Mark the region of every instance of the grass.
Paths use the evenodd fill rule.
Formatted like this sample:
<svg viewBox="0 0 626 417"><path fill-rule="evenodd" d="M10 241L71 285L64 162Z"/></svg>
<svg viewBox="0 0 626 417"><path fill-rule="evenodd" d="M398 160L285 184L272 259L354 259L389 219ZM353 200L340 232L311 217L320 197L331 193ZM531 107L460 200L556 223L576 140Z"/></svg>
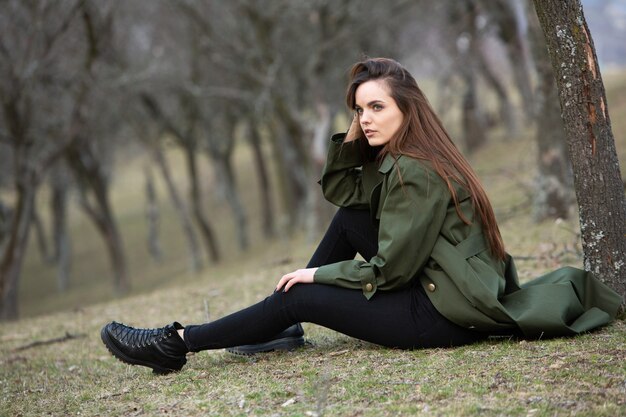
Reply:
<svg viewBox="0 0 626 417"><path fill-rule="evenodd" d="M223 351L203 352L192 355L183 372L166 376L154 376L147 368L126 366L110 356L99 340L98 333L103 323L112 319L121 319L132 324L152 326L176 319L186 323L205 321L207 304L212 319L263 297L279 272L301 264L299 255L291 264L266 265L260 274L244 273L221 282L204 280L121 300L2 325L0 337L2 360L0 371L0 415L12 416L67 415L213 415L228 416L269 415L382 416L424 414L451 416L487 415L552 416L580 415L597 416L616 416L626 414L626 323L622 320L596 332L578 337L534 342L507 340L493 340L461 348L400 351L386 349L353 339L314 325L305 325L310 345L295 352L266 354L248 358L231 355ZM69 341L21 350L16 349L34 341L54 338L67 332L85 336Z"/></svg>
<svg viewBox="0 0 626 417"><path fill-rule="evenodd" d="M74 277L73 288L67 295L54 295L54 274L32 254L25 268L22 296L25 318L17 322L0 324L0 416L82 415L133 416L137 415L302 416L385 416L408 415L466 416L626 416L626 322L623 317L607 327L583 336L539 341L493 340L461 348L400 351L380 348L313 325L304 324L309 345L295 352L239 357L220 351L194 353L181 373L155 377L147 368L126 366L110 356L98 338L101 326L109 320L120 320L136 326L160 326L175 319L188 324L212 320L265 297L282 273L303 266L314 247L301 236L267 243L254 234L255 247L247 254L239 254L231 241L225 242L226 260L222 265L212 266L197 274L187 274L184 246L175 223L164 207L163 224L169 263L153 264L143 250L141 202L137 202L137 190L143 186L139 169L132 169L115 188L114 202L126 242L134 290L129 297L114 299L100 242L81 215L74 213L72 227L76 235ZM508 250L516 256L522 281L563 265L581 266L576 218L560 222L532 223L524 185L532 182L535 150L531 134L514 141L497 140L471 157L495 205ZM626 77L605 76L615 136L622 167L626 158L626 102ZM226 207L214 202L208 206L222 236L232 230ZM57 338L69 332L78 337L64 342L20 349L34 342ZM254 183L241 176L247 204L254 204L256 197ZM173 165L180 167L180 156L173 154ZM249 155L239 155L245 163Z"/></svg>

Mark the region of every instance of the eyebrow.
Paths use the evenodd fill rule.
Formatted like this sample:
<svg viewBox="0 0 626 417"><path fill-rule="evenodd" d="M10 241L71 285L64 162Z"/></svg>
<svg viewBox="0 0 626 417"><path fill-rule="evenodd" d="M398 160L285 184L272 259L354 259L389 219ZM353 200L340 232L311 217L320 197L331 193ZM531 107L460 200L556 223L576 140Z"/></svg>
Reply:
<svg viewBox="0 0 626 417"><path fill-rule="evenodd" d="M383 100L376 99L371 101L366 104L367 107L370 107L375 104L382 103L380 104L385 104L385 101ZM358 107L362 107L355 103L355 108Z"/></svg>

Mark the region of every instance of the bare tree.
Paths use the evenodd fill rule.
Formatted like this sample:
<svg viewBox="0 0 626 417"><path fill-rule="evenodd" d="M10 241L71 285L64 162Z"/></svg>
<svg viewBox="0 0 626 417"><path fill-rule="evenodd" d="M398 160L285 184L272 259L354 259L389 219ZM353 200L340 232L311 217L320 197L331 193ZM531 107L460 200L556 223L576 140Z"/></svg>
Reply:
<svg viewBox="0 0 626 417"><path fill-rule="evenodd" d="M210 222L204 212L198 172L197 153L199 149L198 136L199 132L197 125L201 122L198 105L188 92L179 91L178 98L182 112L182 123L179 127L174 121L172 117L166 114L154 97L146 93L142 94L141 98L146 108L155 120L162 125L164 131L169 132L183 150L186 163L187 173L190 183L190 198L193 216L200 230L209 258L216 263L221 259L216 237Z"/></svg>
<svg viewBox="0 0 626 417"><path fill-rule="evenodd" d="M129 107L130 111L126 113L128 119L127 122L132 128L137 138L150 155L163 180L172 205L180 222L188 249L189 261L189 269L194 272L201 270L203 265L200 245L193 227L193 220L186 205L175 184L171 170L163 150L163 129L159 127L153 122L149 116L143 114L141 105L137 104Z"/></svg>
<svg viewBox="0 0 626 417"><path fill-rule="evenodd" d="M61 156L79 128L86 81L82 78L72 84L66 75L67 66L75 64L75 59L60 59L62 43L64 48L76 48L78 55L85 52L80 43L80 14L84 6L84 1L67 1L62 8L50 2L35 2L5 1L0 3L0 25L2 32L0 39L0 97L2 108L3 141L8 145L12 156L13 178L16 201L6 243L0 256L0 319L14 319L18 317L17 299L19 280L33 214L36 192L42 181L46 170Z"/></svg>
<svg viewBox="0 0 626 417"><path fill-rule="evenodd" d="M117 58L113 42L114 36L113 20L116 9L116 3L104 4L88 0L82 8L82 17L85 34L84 39L87 52L81 69L89 82L82 91L85 101L80 126L75 133L75 139L65 152L65 160L73 173L79 187L81 208L94 223L104 242L111 261L115 289L119 293L126 293L131 287L123 241L110 200L110 186L112 175L113 158L115 151L115 140L120 131L120 125L116 123L120 118L119 111L109 105L109 100L116 95L115 83L109 83L109 78L115 77L117 73L115 66Z"/></svg>
<svg viewBox="0 0 626 417"><path fill-rule="evenodd" d="M569 151L574 173L574 182L578 201L584 253L584 267L598 276L622 295L626 297L626 202L604 88L591 34L587 25L580 0L533 0L545 36L559 92L559 97Z"/></svg>

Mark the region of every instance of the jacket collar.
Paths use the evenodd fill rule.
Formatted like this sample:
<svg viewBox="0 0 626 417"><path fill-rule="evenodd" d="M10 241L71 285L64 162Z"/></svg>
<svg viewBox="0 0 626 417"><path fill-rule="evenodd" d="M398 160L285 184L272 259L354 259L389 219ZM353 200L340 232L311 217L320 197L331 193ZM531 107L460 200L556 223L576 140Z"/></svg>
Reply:
<svg viewBox="0 0 626 417"><path fill-rule="evenodd" d="M397 160L403 156L401 155L400 155L396 158L390 154L388 153L384 158L378 170L379 172L383 174L387 174L393 167L396 162L397 164Z"/></svg>

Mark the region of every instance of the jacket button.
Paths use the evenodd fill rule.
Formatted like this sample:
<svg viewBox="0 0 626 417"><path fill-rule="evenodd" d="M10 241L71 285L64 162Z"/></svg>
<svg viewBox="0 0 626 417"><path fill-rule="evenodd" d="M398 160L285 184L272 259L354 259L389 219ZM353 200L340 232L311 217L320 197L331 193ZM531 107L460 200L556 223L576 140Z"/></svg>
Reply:
<svg viewBox="0 0 626 417"><path fill-rule="evenodd" d="M373 290L373 285L371 283L367 283L365 287L365 289L368 293L369 292Z"/></svg>
<svg viewBox="0 0 626 417"><path fill-rule="evenodd" d="M434 292L436 289L436 287L434 283L428 283L426 287L429 292Z"/></svg>

